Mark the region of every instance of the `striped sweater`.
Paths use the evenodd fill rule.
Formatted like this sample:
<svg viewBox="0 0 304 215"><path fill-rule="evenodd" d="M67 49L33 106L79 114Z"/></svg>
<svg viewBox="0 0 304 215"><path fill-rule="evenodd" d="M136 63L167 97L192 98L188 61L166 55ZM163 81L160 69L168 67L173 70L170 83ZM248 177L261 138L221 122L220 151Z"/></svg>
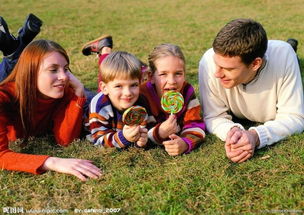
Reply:
<svg viewBox="0 0 304 215"><path fill-rule="evenodd" d="M90 106L89 120L86 124L90 131L90 135L87 135L87 139L95 145L100 145L104 147L109 147L124 148L133 144L127 140L124 136L122 131L124 124L122 121L122 116L123 112L118 111L112 104L108 96L100 92L92 100ZM147 103L144 98L140 96L136 103L133 105L139 105L145 107L148 113L148 119L143 123L149 128L155 121L154 117L152 117L149 110L146 105Z"/></svg>
<svg viewBox="0 0 304 215"><path fill-rule="evenodd" d="M204 139L205 135L205 124L201 116L201 107L199 102L195 95L194 88L190 84L185 82L181 92L184 98L184 105L181 111L176 114L177 118L177 122L181 129L181 131L177 134L188 144L188 149L186 153L190 152L193 149ZM160 103L160 99L156 92L155 87L151 82L146 82L141 85L140 91L145 97L148 100L151 111L157 122L156 126L151 128L148 133L149 139L158 144L163 144L161 143L166 139L162 139L159 135L159 128L160 124L168 118L169 114L163 111Z"/></svg>

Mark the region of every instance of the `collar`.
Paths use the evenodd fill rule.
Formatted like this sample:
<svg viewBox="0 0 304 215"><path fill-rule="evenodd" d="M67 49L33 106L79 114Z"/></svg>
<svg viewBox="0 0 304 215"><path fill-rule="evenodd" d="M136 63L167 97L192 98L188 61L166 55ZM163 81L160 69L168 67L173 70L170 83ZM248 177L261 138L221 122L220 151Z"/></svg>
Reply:
<svg viewBox="0 0 304 215"><path fill-rule="evenodd" d="M247 83L246 84L242 84L244 90L247 88L245 87L251 83L253 83L257 81L259 76L261 72L265 67L267 63L267 57L266 54L263 58L263 61L261 66L257 71L253 79Z"/></svg>

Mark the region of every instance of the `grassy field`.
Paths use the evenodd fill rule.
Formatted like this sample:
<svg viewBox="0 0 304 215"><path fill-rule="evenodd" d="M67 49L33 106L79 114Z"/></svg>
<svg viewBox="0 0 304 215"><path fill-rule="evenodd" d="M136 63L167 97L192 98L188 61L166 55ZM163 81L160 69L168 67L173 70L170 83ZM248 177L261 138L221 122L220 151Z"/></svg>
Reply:
<svg viewBox="0 0 304 215"><path fill-rule="evenodd" d="M131 214L304 214L304 134L297 134L290 137L272 146L257 151L253 159L241 164L232 164L225 156L223 142L214 136L208 134L204 143L195 151L187 155L170 158L162 148L146 150L131 148L124 151L96 148L84 140L76 141L66 148L56 146L52 137L38 138L33 139L26 148L20 148L18 142L11 145L13 149L27 153L44 154L61 157L75 157L93 160L96 165L103 169L104 176L98 180L90 180L84 183L72 176L51 172L38 176L25 173L0 171L0 215L6 210L35 210L41 214L46 214L48 210L58 210L53 213L77 214L101 214L103 208L107 213ZM152 1L144 0L70 0L1 0L0 15L6 19L12 32L16 34L28 13L34 13L44 21L41 33L36 37L53 40L61 44L70 54L72 71L78 76L89 89L97 90L97 58L93 56L86 57L81 54L81 48L84 43L106 33L112 35L114 40L114 49L129 51L146 62L148 54L155 45L166 42L174 43L180 45L187 59L187 79L198 90L197 70L199 60L204 52L211 46L214 37L221 27L232 19L242 17L255 19L263 24L268 34L268 38L285 40L291 37L299 40L298 54L303 68L304 62L304 5L302 0L258 0L254 1L244 0L183 0L156 0Z"/></svg>

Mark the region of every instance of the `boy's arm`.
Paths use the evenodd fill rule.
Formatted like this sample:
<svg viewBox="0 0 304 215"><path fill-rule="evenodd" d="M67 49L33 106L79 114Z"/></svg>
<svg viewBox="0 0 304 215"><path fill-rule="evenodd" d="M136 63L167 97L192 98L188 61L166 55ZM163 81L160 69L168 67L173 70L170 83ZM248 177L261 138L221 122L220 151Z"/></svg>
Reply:
<svg viewBox="0 0 304 215"><path fill-rule="evenodd" d="M88 126L90 130L91 135L88 135L88 139L95 145L100 145L105 147L109 147L124 148L132 143L127 140L123 134L122 128L123 126L121 120L118 119L114 120L114 115L113 108L107 96L106 96L99 92L92 100L90 104L90 110ZM120 128L112 127L115 125Z"/></svg>
<svg viewBox="0 0 304 215"><path fill-rule="evenodd" d="M97 113L90 113L89 118L89 126L91 134L89 140L95 144L93 145L101 145L104 147L109 147L124 148L130 145L131 143L125 137L122 130L115 131L111 126L111 120L105 118L99 114Z"/></svg>

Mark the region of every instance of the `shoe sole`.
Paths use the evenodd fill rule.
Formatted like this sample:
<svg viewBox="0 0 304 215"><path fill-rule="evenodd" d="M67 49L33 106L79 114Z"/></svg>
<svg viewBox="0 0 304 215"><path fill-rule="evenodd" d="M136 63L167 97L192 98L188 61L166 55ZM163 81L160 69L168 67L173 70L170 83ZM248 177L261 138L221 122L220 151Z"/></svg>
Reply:
<svg viewBox="0 0 304 215"><path fill-rule="evenodd" d="M24 25L25 29L27 27L29 27L29 30L33 32L40 32L40 27L41 27L43 23L42 20L41 20L36 16L34 14L30 13L27 18ZM37 27L37 29L34 29L30 28L30 24L31 25L30 23L33 23L33 25ZM26 26L27 25L29 26Z"/></svg>
<svg viewBox="0 0 304 215"><path fill-rule="evenodd" d="M109 37L109 38L113 36L110 35L103 35L98 38L88 42L83 46L81 50L83 50L89 45L92 43L94 43L98 41ZM82 52L83 54L83 51Z"/></svg>

